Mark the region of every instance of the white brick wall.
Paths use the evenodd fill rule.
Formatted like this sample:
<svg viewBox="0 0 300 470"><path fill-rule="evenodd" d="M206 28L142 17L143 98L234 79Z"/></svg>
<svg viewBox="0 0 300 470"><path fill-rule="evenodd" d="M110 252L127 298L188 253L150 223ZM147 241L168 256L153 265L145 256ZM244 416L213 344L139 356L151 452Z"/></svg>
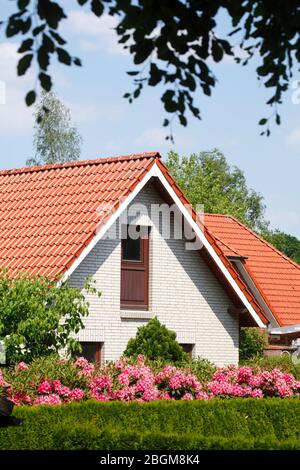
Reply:
<svg viewBox="0 0 300 470"><path fill-rule="evenodd" d="M125 348L129 338L135 335L138 327L146 323L148 318L156 315L162 323L176 332L179 342L195 344L194 356L206 357L220 366L238 362L238 320L227 313L227 308L233 306L230 298L197 252L185 250L185 241L173 239L165 240L161 234L162 228L155 225L143 215L143 223L151 224L150 255L150 285L149 312L120 310L120 278L121 248L119 240L101 240L71 276L70 283L75 286L82 285L84 277L93 276L102 295L100 299L92 294L87 297L90 303L90 315L84 320L85 328L78 337L83 341L104 341L104 360L114 360L120 357ZM148 206L152 203L163 203L162 198L150 183L137 197L134 202L139 202Z"/></svg>

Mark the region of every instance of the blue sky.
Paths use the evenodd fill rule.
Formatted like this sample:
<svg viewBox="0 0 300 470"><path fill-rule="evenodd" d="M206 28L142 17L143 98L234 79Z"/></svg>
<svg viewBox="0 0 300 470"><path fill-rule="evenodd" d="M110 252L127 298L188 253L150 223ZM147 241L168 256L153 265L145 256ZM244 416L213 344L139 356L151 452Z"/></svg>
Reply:
<svg viewBox="0 0 300 470"><path fill-rule="evenodd" d="M256 79L254 63L246 68L227 60L213 68L219 80L211 98L204 97L199 91L197 101L200 105L203 121L197 121L191 118L186 129L178 125L174 126L175 143L172 147L165 139L165 129L160 126L165 116L159 98L161 89L148 88L134 104L130 105L122 97L124 92L132 90L131 79L125 72L134 68L129 55L118 45L113 29L114 19L106 17L99 21L86 10L75 8L76 1L64 1L65 8L69 10L69 19L64 22L63 31L69 42L68 49L82 58L83 68L59 66L53 62L51 69L55 83L55 89L61 100L71 108L73 118L83 138L82 158L86 159L146 151L159 151L164 157L171 148L183 155L217 147L224 153L230 164L238 166L244 171L249 185L264 196L267 207L266 215L273 226L300 237L300 213L299 209L300 187L300 106L292 103L292 89L288 90L281 108L282 126L273 126L270 138L260 137L258 120L271 112L264 104L269 95ZM35 80L33 72L25 78L16 78L15 73L17 43L6 40L2 35L0 46L0 79L6 84L6 104L0 104L0 136L1 142L0 169L24 166L26 159L33 156L32 140L33 126L32 109L28 110L24 104L24 92L31 88Z"/></svg>

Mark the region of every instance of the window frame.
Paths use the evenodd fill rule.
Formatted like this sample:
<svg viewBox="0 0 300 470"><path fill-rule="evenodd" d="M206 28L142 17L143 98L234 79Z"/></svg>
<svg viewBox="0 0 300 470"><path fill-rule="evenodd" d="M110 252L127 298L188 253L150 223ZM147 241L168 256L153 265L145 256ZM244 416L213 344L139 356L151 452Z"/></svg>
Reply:
<svg viewBox="0 0 300 470"><path fill-rule="evenodd" d="M120 306L122 310L148 310L149 308L149 240L150 232L148 227L148 237L139 237L140 243L141 243L140 250L141 260L129 260L123 259L123 252L122 239L121 242L121 268L120 272L121 276L120 295ZM135 271L140 271L144 273L144 297L143 301L137 300L126 300L122 299L122 270Z"/></svg>
<svg viewBox="0 0 300 470"><path fill-rule="evenodd" d="M96 350L94 362L101 365L102 357L103 342L91 341L79 341L82 347L82 345L85 345L96 346Z"/></svg>

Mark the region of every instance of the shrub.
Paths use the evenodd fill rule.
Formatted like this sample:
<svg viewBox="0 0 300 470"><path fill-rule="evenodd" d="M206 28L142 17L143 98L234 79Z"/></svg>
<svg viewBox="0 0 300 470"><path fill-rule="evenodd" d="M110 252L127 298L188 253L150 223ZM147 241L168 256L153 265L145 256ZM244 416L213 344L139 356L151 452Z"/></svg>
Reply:
<svg viewBox="0 0 300 470"><path fill-rule="evenodd" d="M170 330L164 325L161 324L159 320L155 317L148 322L147 325L140 327L137 332L136 337L129 340L123 356L130 357L135 357L141 354L150 360L161 360L165 362L172 363L180 361L187 360L187 355L176 340L176 333Z"/></svg>
<svg viewBox="0 0 300 470"><path fill-rule="evenodd" d="M243 364L252 368L256 371L265 370L270 371L276 368L280 369L281 371L286 372L293 375L297 380L300 380L300 364L294 364L290 355L282 355L284 356L265 357L267 356L261 357L256 357L249 360L243 361Z"/></svg>
<svg viewBox="0 0 300 470"><path fill-rule="evenodd" d="M197 378L202 382L200 383L206 383L211 380L213 375L216 371L217 369L215 365L213 363L206 359L199 357L198 357L189 362L187 366L191 372L191 373L195 374Z"/></svg>
<svg viewBox="0 0 300 470"><path fill-rule="evenodd" d="M82 317L88 315L88 304L81 289L70 287L65 281L60 285L56 284L58 280L40 276L32 276L22 273L11 280L7 270L1 270L0 275L0 339L4 340L8 363L13 364L19 361L29 361L37 357L46 356L65 348L70 352L78 348L78 342L72 337L72 333L77 333L83 326ZM91 280L87 280L84 287L86 291L93 293L97 292L93 286Z"/></svg>
<svg viewBox="0 0 300 470"><path fill-rule="evenodd" d="M30 449L59 449L136 450L175 450L228 449L300 449L300 426L299 421L300 401L292 399L280 400L272 397L264 400L244 399L185 402L181 401L142 403L99 403L92 401L81 403L72 403L64 406L48 407L18 407L14 414L23 420L23 427L0 428L0 450Z"/></svg>
<svg viewBox="0 0 300 470"><path fill-rule="evenodd" d="M5 371L5 377L7 382L11 384L9 392L11 397L16 404L59 404L64 401L78 400L83 398L88 387L86 376L78 373L79 369L75 365L73 361L69 359L61 359L56 354L48 357L36 359L31 362L29 367L23 362Z"/></svg>
<svg viewBox="0 0 300 470"><path fill-rule="evenodd" d="M90 364L85 358L79 358L74 361L61 359L53 357L36 360L29 366L24 363L20 363L13 369L7 370L4 377L0 369L0 393L5 391L5 380L11 384L7 392L10 399L17 405L56 405L85 400L92 398L98 401L128 401L147 402L159 400L208 400L218 397L251 397L256 398L273 397L300 397L300 383L291 374L275 369L268 371L255 370L248 367L239 367L232 366L222 369L217 369L208 382L192 372L191 367L180 367L172 365L165 365L155 369L143 356L139 355L136 360L124 358L114 363L110 363L100 367Z"/></svg>
<svg viewBox="0 0 300 470"><path fill-rule="evenodd" d="M239 356L240 360L242 361L256 357L262 357L265 345L265 339L263 334L258 329L254 328L241 328L240 333Z"/></svg>

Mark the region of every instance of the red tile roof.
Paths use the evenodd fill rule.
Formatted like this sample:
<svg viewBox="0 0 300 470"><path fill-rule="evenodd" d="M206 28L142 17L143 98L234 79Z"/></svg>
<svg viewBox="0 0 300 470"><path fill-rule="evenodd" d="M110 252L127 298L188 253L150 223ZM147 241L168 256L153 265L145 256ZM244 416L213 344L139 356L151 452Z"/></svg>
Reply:
<svg viewBox="0 0 300 470"><path fill-rule="evenodd" d="M300 266L293 262L288 258L236 219L230 216L211 214L206 214L204 220L205 225L212 234L223 242L222 248L226 256L232 256L234 251L245 257L244 265L261 293L278 322L282 326L300 323Z"/></svg>
<svg viewBox="0 0 300 470"><path fill-rule="evenodd" d="M156 163L177 195L185 205L188 201L160 159L160 155L154 152L109 158L10 170L0 171L0 267L7 267L12 277L21 271L53 277L66 272L94 237L99 229L119 206L120 202L128 196L151 168ZM218 241L205 229L206 237L235 281L263 322L268 323L262 310L237 272L222 252L227 249L225 245ZM193 210L192 217L196 220L196 214Z"/></svg>
<svg viewBox="0 0 300 470"><path fill-rule="evenodd" d="M115 209L119 206L120 198L125 198L136 186L158 157L157 153L142 154L70 163L0 171L0 266L8 268L12 276L19 271L54 276L65 272L93 237L99 225L103 224L111 213L106 209L100 212L98 210L104 203Z"/></svg>

